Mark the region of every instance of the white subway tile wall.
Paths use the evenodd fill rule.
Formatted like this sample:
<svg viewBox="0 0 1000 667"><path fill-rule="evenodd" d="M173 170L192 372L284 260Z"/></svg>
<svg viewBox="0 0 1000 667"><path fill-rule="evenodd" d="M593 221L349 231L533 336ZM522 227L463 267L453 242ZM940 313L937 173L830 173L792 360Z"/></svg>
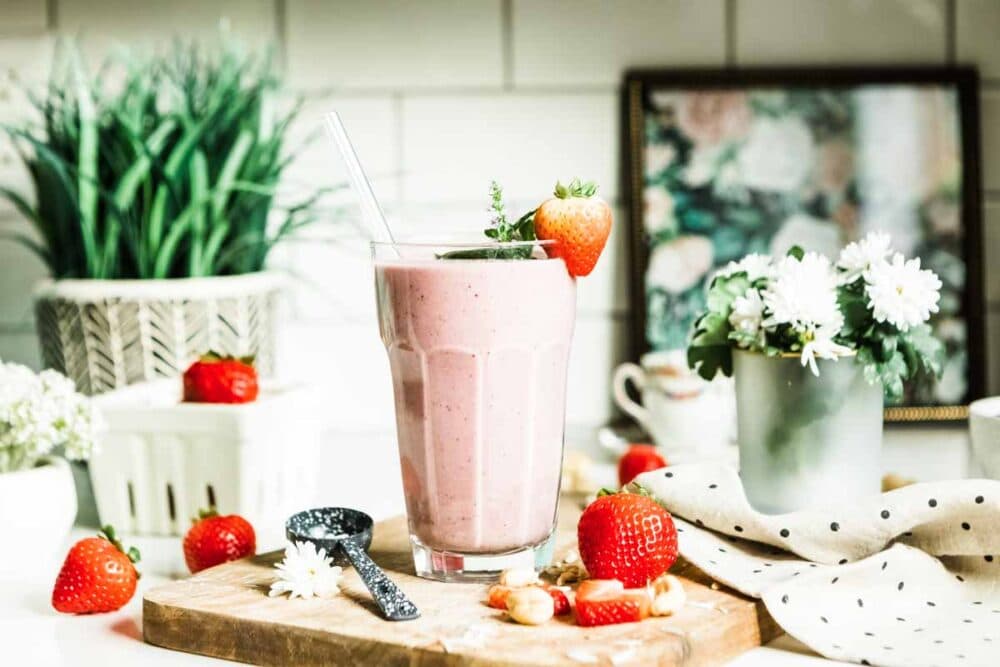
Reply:
<svg viewBox="0 0 1000 667"><path fill-rule="evenodd" d="M986 296L989 303L1000 305L1000 261L997 257L996 251L1000 246L1000 201L988 201L984 208L983 224L984 228L984 247L989 254L984 262L984 269L986 284Z"/></svg>
<svg viewBox="0 0 1000 667"><path fill-rule="evenodd" d="M475 229L486 222L486 188L493 177L505 185L511 210L525 210L547 194L554 178L578 175L597 179L619 215L610 246L592 276L579 282L577 325L571 362L567 417L576 426L600 425L613 415L608 393L609 372L627 355L629 311L627 280L627 232L619 205L619 81L626 67L740 64L945 63L955 60L980 65L984 76L982 114L987 254L995 265L1000 257L1000 40L1000 2L993 0L477 0L466 1L174 0L169 3L136 3L125 0L6 0L0 8L0 121L14 120L27 111L9 77L38 81L48 68L54 35L81 35L89 56L105 53L115 42L161 44L173 37L206 38L224 28L257 46L274 39L294 91L308 98L293 137L300 140L321 128L321 111L339 109L396 230L403 235L429 230ZM295 276L288 320L282 331L280 361L289 376L321 378L332 424L344 431L372 432L391 429L392 402L386 357L377 333L368 249L357 223L317 227L309 239L285 245L276 259ZM38 260L17 245L0 240L0 357L39 365L31 321L30 285L44 273ZM310 187L346 182L343 165L323 135L303 151L283 185L283 196L292 198ZM1000 270L988 268L990 389L1000 393ZM27 182L0 141L0 183L24 188ZM0 230L25 229L10 207L0 209ZM331 207L350 201L347 194L331 198Z"/></svg>
<svg viewBox="0 0 1000 667"><path fill-rule="evenodd" d="M324 127L324 114L333 110L337 111L350 135L356 151L373 183L376 194L384 207L394 205L399 199L399 177L400 145L397 100L390 95L358 96L336 96L307 93L290 137L291 145L299 151L284 180L284 185L296 193L320 187L346 186L348 177L345 164L326 135ZM347 189L339 191L333 201L342 202Z"/></svg>
<svg viewBox="0 0 1000 667"><path fill-rule="evenodd" d="M276 38L276 10L274 0L171 0L167 2L137 2L132 0L54 0L55 28L59 34L75 37L80 41L85 55L95 67L110 53L121 52L124 45L135 54L163 47L176 37L186 41L215 38L228 33L239 39L261 45Z"/></svg>
<svg viewBox="0 0 1000 667"><path fill-rule="evenodd" d="M942 0L738 0L735 4L735 59L738 64L782 64L805 63L840 64L869 64L882 62L911 63L941 63L946 56L947 32L946 1Z"/></svg>
<svg viewBox="0 0 1000 667"><path fill-rule="evenodd" d="M516 92L474 96L458 95L404 96L402 104L402 157L403 201L420 203L477 199L483 201L490 179L496 178L504 184L506 194L513 199L538 200L551 192L554 178L579 175L597 180L606 197L613 199L617 193L618 98L612 88L604 93L583 93L540 94Z"/></svg>
<svg viewBox="0 0 1000 667"><path fill-rule="evenodd" d="M503 51L502 4L500 0L419 0L370 0L363 2L316 0L287 0L285 43L290 80L293 86L310 89L374 89L464 87L499 88L503 80Z"/></svg>
<svg viewBox="0 0 1000 667"><path fill-rule="evenodd" d="M514 0L512 24L513 82L515 86L602 86L611 88L617 86L626 67L655 66L670 63L674 65L723 65L725 58L725 17L723 0L558 0L540 2L536 0Z"/></svg>
<svg viewBox="0 0 1000 667"><path fill-rule="evenodd" d="M1000 87L993 89L983 89L981 97L981 119L982 141L983 180L984 188L993 194L1000 194Z"/></svg>
<svg viewBox="0 0 1000 667"><path fill-rule="evenodd" d="M44 31L48 26L48 3L37 0L4 0L0 25L0 35L13 34Z"/></svg>
<svg viewBox="0 0 1000 667"><path fill-rule="evenodd" d="M27 97L27 90L42 84L46 79L53 51L54 39L42 33L29 30L24 34L5 36L0 32L0 122L18 122L33 118L32 108ZM21 162L7 133L0 133L0 183L25 194L28 201L34 203L34 194L30 191L28 175ZM14 207L5 200L0 202L0 216L13 213ZM0 25L4 24L0 14Z"/></svg>
<svg viewBox="0 0 1000 667"><path fill-rule="evenodd" d="M32 321L32 309L30 295L35 285L47 276L47 268L41 259L13 237L22 235L33 242L38 242L39 238L27 221L16 218L0 222L0 282L0 327L23 327ZM4 352L3 328L0 328L0 359L7 356Z"/></svg>
<svg viewBox="0 0 1000 667"><path fill-rule="evenodd" d="M982 78L1000 81L1000 26L1000 3L995 0L956 0L956 43L959 62L978 65Z"/></svg>

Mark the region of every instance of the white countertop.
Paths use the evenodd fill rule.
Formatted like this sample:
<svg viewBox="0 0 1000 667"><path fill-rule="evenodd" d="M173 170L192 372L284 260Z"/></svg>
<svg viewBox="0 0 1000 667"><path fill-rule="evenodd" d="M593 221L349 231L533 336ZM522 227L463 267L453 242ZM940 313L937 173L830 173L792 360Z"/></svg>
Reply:
<svg viewBox="0 0 1000 667"><path fill-rule="evenodd" d="M0 663L7 665L56 667L122 667L168 665L233 664L218 660L166 650L143 643L141 639L141 599L143 590L167 581L165 576L146 574L140 581L138 592L127 606L115 613L81 617L61 615L52 610L49 599L59 562L39 573L19 580L0 579ZM332 503L361 506L379 520L402 510L402 499L397 491L387 491L373 503L371 479L357 475L357 470L376 470L395 465L395 447L389 436L377 436L381 446L357 447L359 439L371 440L372 434L340 434L332 437L328 453L331 475L327 500ZM965 476L967 448L965 429L904 428L886 431L884 461L886 470L920 479L943 479ZM746 653L729 663L731 667L820 667L840 664L820 658L794 639L784 636L769 645ZM75 529L71 541L94 532L90 529ZM31 548L28 544L17 547L7 540L4 548ZM180 563L180 548L176 544L176 562Z"/></svg>

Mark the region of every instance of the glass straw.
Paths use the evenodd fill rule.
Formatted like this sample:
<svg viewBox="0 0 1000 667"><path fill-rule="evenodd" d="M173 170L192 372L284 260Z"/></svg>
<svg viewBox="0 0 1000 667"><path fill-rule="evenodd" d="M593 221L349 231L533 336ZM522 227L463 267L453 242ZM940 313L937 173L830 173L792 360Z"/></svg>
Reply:
<svg viewBox="0 0 1000 667"><path fill-rule="evenodd" d="M370 182L366 175L350 140L339 114L335 111L330 111L325 116L327 131L347 165L349 177L360 200L362 216L370 230L375 241L396 243L383 211L376 198Z"/></svg>

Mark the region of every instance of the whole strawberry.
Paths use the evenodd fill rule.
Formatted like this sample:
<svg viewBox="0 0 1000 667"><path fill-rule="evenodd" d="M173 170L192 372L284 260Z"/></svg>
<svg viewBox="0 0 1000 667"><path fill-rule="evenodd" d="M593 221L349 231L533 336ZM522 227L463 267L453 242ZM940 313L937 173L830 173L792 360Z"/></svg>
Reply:
<svg viewBox="0 0 1000 667"><path fill-rule="evenodd" d="M639 474L659 469L667 466L667 462L659 453L656 447L650 444L633 444L618 462L618 473L619 485L623 486L629 483Z"/></svg>
<svg viewBox="0 0 1000 667"><path fill-rule="evenodd" d="M618 579L628 588L645 586L665 572L675 563L678 553L677 532L670 514L650 497L631 493L618 493L600 496L584 510L578 524L579 552L584 565L593 579Z"/></svg>
<svg viewBox="0 0 1000 667"><path fill-rule="evenodd" d="M100 613L118 610L130 600L135 592L139 575L134 566L140 557L137 549L131 548L126 553L110 525L104 527L100 536L81 539L70 550L57 577L51 599L52 605L58 612L78 614Z"/></svg>
<svg viewBox="0 0 1000 667"><path fill-rule="evenodd" d="M252 357L237 357L222 356L212 351L202 356L185 371L183 376L184 402L215 403L244 403L254 401L258 395L258 379Z"/></svg>
<svg viewBox="0 0 1000 667"><path fill-rule="evenodd" d="M579 179L575 179L567 186L557 183L553 198L542 203L534 213L534 227L537 238L556 242L545 250L550 257L561 257L565 262L569 273L574 276L588 276L596 264L609 236L612 223L612 210L605 201L596 195L597 187L592 183L581 183Z"/></svg>
<svg viewBox="0 0 1000 667"><path fill-rule="evenodd" d="M237 515L219 516L214 509L201 511L184 537L183 548L186 564L192 573L226 562L240 559L255 554L256 542L254 529L249 522Z"/></svg>

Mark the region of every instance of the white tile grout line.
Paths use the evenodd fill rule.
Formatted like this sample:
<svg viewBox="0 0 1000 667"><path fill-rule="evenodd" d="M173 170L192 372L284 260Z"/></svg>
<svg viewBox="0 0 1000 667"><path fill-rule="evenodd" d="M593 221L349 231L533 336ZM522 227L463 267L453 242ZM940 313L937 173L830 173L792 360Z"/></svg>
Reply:
<svg viewBox="0 0 1000 667"><path fill-rule="evenodd" d="M0 322L0 336L5 335L18 335L33 334L35 330L33 322L23 322L19 323L7 322Z"/></svg>
<svg viewBox="0 0 1000 667"><path fill-rule="evenodd" d="M512 90L515 86L513 45L514 41L513 10L513 0L501 0L501 59L502 84L504 90Z"/></svg>
<svg viewBox="0 0 1000 667"><path fill-rule="evenodd" d="M945 49L945 63L948 65L955 65L957 58L957 5L956 0L946 0L944 11Z"/></svg>
<svg viewBox="0 0 1000 667"><path fill-rule="evenodd" d="M528 84L507 88L503 86L462 86L448 85L444 86L360 87L349 86L305 87L291 87L288 92L314 97L326 97L383 98L398 95L406 97L455 97L510 96L564 96L606 94L618 94L621 86L605 84L550 85L538 84Z"/></svg>

